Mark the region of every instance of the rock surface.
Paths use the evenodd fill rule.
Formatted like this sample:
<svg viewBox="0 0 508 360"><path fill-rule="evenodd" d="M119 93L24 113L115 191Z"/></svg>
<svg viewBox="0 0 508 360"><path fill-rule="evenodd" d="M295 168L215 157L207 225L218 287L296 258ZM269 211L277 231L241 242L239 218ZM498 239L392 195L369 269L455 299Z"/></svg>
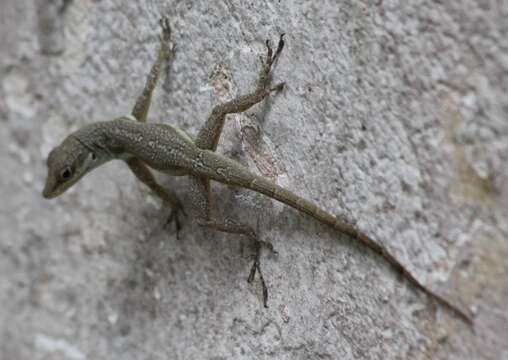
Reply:
<svg viewBox="0 0 508 360"><path fill-rule="evenodd" d="M237 1L51 1L3 0L0 13L0 186L0 354L7 359L508 359L508 25L508 2L479 0L451 1ZM270 293L269 309L262 308L260 283L246 284L252 249L244 239L198 229L187 216L180 238L163 226L169 210L136 181L123 164L115 161L92 173L59 199L47 202L40 195L45 176L45 157L69 132L92 121L109 119L128 113L142 87L157 45L158 21L162 14L170 17L178 53L154 98L149 121L172 123L195 135L214 104L251 89L265 41L286 32L287 45L274 71L274 81L287 81L286 90L243 114L230 116L218 150L353 223L388 247L422 282L468 307L475 315L475 331L406 282L378 257L345 237L290 209L251 192L215 185L213 195L217 216L231 216L258 227L262 238L271 240L280 256L263 255L263 266ZM159 177L166 186L174 188L186 203L186 178Z"/></svg>

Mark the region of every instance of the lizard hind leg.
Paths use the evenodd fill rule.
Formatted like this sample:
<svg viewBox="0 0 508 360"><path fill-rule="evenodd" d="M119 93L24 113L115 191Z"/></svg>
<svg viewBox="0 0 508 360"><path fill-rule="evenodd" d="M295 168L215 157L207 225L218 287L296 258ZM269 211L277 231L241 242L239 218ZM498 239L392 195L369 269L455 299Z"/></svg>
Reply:
<svg viewBox="0 0 508 360"><path fill-rule="evenodd" d="M267 308L268 294L268 289L261 271L260 259L262 248L265 247L276 253L271 243L259 239L255 231L251 226L243 224L239 224L229 219L220 221L210 218L210 201L209 180L193 176L189 178L190 185L191 205L193 213L199 226L208 228L227 233L244 235L255 244L255 249L254 260L247 281L252 284L257 271L262 286L263 296L263 305Z"/></svg>
<svg viewBox="0 0 508 360"><path fill-rule="evenodd" d="M268 289L261 270L261 264L260 260L262 247L266 247L275 253L273 246L270 242L259 240L255 231L249 225L239 224L234 222L230 219L226 219L222 221L200 219L197 223L201 226L217 230L223 232L235 234L240 234L245 236L253 242L255 246L255 250L254 259L247 281L252 284L257 271L261 283L263 294L263 304L267 309L268 295Z"/></svg>

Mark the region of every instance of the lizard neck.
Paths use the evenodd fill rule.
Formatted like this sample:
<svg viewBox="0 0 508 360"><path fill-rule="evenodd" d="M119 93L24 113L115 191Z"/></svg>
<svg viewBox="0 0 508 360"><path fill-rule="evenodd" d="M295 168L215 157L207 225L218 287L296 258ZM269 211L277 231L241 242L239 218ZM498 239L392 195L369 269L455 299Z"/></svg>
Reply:
<svg viewBox="0 0 508 360"><path fill-rule="evenodd" d="M129 157L129 144L133 142L135 136L142 131L138 123L126 117L115 119L110 121L98 122L85 126L71 135L74 138L91 151L104 160L103 162L114 159L125 159Z"/></svg>

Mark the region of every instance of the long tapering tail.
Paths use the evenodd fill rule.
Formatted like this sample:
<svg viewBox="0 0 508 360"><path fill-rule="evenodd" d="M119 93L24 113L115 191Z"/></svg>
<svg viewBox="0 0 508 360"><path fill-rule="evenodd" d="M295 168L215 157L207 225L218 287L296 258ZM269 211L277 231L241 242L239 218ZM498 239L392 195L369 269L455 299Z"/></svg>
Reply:
<svg viewBox="0 0 508 360"><path fill-rule="evenodd" d="M205 151L202 159L206 169L202 174L217 181L235 186L240 186L263 194L307 214L321 222L330 226L340 232L345 233L360 241L367 247L381 256L415 286L447 308L457 315L467 323L472 325L472 319L469 313L440 295L425 286L418 280L392 255L387 250L383 245L378 243L365 234L356 229L351 225L339 220L334 216L320 208L311 202L298 196L286 189L276 184L271 181L253 173L238 163L213 152Z"/></svg>
<svg viewBox="0 0 508 360"><path fill-rule="evenodd" d="M255 175L248 188L277 200L291 207L307 214L321 222L326 224L341 232L349 235L358 240L375 252L380 255L415 286L453 312L469 324L472 324L472 319L468 312L458 307L442 296L434 292L425 286L410 273L395 257L390 254L384 246L375 241L365 234L357 230L351 225L341 221L334 216L307 200L300 197L268 180Z"/></svg>

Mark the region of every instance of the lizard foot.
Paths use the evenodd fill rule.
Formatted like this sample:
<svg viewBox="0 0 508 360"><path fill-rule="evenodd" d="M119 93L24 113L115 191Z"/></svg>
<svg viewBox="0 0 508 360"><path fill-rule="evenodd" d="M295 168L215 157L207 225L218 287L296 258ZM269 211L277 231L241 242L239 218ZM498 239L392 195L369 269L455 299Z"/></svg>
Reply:
<svg viewBox="0 0 508 360"><path fill-rule="evenodd" d="M284 47L284 34L281 34L279 40L275 53L272 48L269 40L266 40L266 57L260 56L261 66L258 76L257 85L257 89L266 89L268 85L269 81L269 75L272 67L282 51ZM280 83L267 91L279 91L284 87L284 83Z"/></svg>
<svg viewBox="0 0 508 360"><path fill-rule="evenodd" d="M172 34L170 23L168 17L164 17L160 19L159 23L162 31L159 37L161 46L161 52L166 59L170 59L173 57L175 48L174 46L170 46L171 38L171 32Z"/></svg>
<svg viewBox="0 0 508 360"><path fill-rule="evenodd" d="M254 261L249 274L248 279L247 278L248 283L252 283L255 277L257 271L258 275L259 273L259 278L262 286L263 298L263 304L265 308L268 308L267 301L268 303L268 289L265 282L261 269L260 261L261 249L264 247L268 248L273 254L278 254L270 242L262 241L255 239L255 250Z"/></svg>
<svg viewBox="0 0 508 360"><path fill-rule="evenodd" d="M248 283L253 283L256 274L258 272L263 292L263 303L265 307L267 307L268 291L261 269L260 260L262 247L265 247L272 251L272 253L277 254L273 246L270 242L259 240L255 230L251 227L249 225L239 224L230 219L226 219L220 223L213 220L205 218L197 219L197 223L201 226L233 234L241 234L249 239L255 247L254 263L253 264L248 277Z"/></svg>
<svg viewBox="0 0 508 360"><path fill-rule="evenodd" d="M278 57L283 49L285 43L283 38L285 34L284 33L280 35L280 36L277 48L274 54L269 40L266 40L266 44L267 52L266 58L263 62L264 66L270 68Z"/></svg>

